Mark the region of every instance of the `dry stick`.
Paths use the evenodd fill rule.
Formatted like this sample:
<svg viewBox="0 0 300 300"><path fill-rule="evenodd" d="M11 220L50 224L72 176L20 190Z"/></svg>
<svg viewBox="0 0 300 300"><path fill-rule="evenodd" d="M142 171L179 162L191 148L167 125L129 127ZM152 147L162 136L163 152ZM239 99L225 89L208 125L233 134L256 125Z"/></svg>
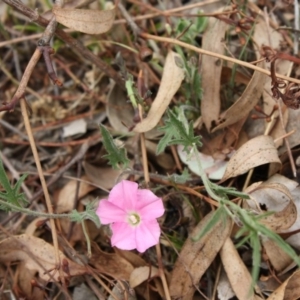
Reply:
<svg viewBox="0 0 300 300"><path fill-rule="evenodd" d="M32 73L34 68L41 56L41 51L37 48L31 58L25 70L19 86L13 98L19 98L21 106L21 111L23 118L28 137L35 161L44 193L48 212L51 214L53 214L52 204L50 198L43 173L35 142L34 139L29 119L27 111L26 102L24 95L25 90L29 79ZM57 266L60 266L60 259L58 245L58 241L56 229L54 219L50 219L51 231L53 241L53 245L55 250L55 258ZM60 276L63 283L64 281L64 276L63 272L61 268L59 268ZM56 20L52 21L50 26L55 26L55 21ZM46 36L48 31L46 30Z"/></svg>
<svg viewBox="0 0 300 300"><path fill-rule="evenodd" d="M271 75L270 71L267 70L256 66L251 64L252 63L245 62L238 59L233 58L223 55L209 51L193 46L181 41L172 38L155 36L155 35L148 34L143 32L139 34L143 38L171 44L177 45L196 52L201 54L210 56L235 63L240 65L260 72L269 76ZM276 73L276 77L285 80L299 84L300 84L300 80L279 74Z"/></svg>
<svg viewBox="0 0 300 300"><path fill-rule="evenodd" d="M109 77L113 79L120 87L124 89L124 82L116 71L109 65L96 56L91 52L81 43L77 40L72 37L62 30L60 29L56 29L55 34L63 41L69 45L71 49L78 51L82 56L94 64L103 72ZM21 1L15 0L2 0L7 4L20 12L24 15L28 17L32 21L41 26L45 27L48 25L49 21L42 17L35 11L25 6Z"/></svg>
<svg viewBox="0 0 300 300"><path fill-rule="evenodd" d="M159 267L159 272L165 294L165 296L167 300L171 300L171 299L168 286L165 275L163 266L161 252L160 243L158 242L155 247L156 247L157 259ZM148 165L147 153L146 149L145 138L145 134L141 132L140 136L141 146L142 157L143 171L146 184L147 188L148 186L150 181ZM138 105L139 115L141 122L143 118L143 112L142 107L139 103ZM139 78L141 81L143 75L141 70L139 74ZM139 90L140 95L142 94L142 90ZM119 5L120 7L120 2Z"/></svg>
<svg viewBox="0 0 300 300"><path fill-rule="evenodd" d="M25 99L23 96L25 88L35 66L41 56L41 53L39 49L36 49L29 62L26 68L18 89L14 97L23 97L20 101L22 115L24 120L24 124L27 132L28 137L35 161L41 182L45 197L47 208L49 213L53 214L52 204L50 198L42 170L40 161L35 143L30 123L27 112L26 103ZM60 263L60 259L59 255L57 234L54 220L50 219L51 230L53 242L55 250L55 256L57 265Z"/></svg>

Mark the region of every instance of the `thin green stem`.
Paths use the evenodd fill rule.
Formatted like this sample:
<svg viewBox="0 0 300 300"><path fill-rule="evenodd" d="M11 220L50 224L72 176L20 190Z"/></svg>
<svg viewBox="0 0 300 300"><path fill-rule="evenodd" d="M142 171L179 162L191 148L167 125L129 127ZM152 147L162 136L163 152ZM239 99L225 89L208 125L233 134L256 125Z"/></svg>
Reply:
<svg viewBox="0 0 300 300"><path fill-rule="evenodd" d="M126 90L129 98L132 104L135 109L138 107L137 102L135 97L135 93L133 87L133 83L132 79L128 79L127 81L126 79L125 86Z"/></svg>
<svg viewBox="0 0 300 300"><path fill-rule="evenodd" d="M18 206L2 200L0 200L0 205L9 208L14 211L17 212L25 213L26 214L39 217L45 217L50 219L54 219L70 217L70 214L52 214L34 211L29 209Z"/></svg>
<svg viewBox="0 0 300 300"><path fill-rule="evenodd" d="M85 225L85 221L83 221L85 220L81 221L81 223L83 231L87 244L87 255L90 259L92 257L91 246L91 244L89 236Z"/></svg>

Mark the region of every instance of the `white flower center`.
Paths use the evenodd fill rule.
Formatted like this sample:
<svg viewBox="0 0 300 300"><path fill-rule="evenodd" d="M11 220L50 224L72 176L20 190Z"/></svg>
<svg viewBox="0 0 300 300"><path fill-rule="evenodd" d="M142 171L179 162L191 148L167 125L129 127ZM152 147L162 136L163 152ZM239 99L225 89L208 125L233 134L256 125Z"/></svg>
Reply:
<svg viewBox="0 0 300 300"><path fill-rule="evenodd" d="M139 224L141 220L141 219L138 213L134 212L132 212L128 214L128 219L127 219L129 224L133 226L135 226Z"/></svg>

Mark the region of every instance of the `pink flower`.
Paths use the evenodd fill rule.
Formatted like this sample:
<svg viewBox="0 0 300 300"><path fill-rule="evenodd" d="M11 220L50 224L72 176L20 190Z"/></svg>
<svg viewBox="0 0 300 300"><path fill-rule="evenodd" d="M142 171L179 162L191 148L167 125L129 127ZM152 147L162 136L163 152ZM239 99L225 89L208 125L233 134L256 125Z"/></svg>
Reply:
<svg viewBox="0 0 300 300"><path fill-rule="evenodd" d="M158 223L156 219L164 214L164 209L162 200L155 195L150 190L144 189L138 189L138 184L134 182L124 180L114 186L109 195L108 199L101 200L96 212L100 219L101 224L111 224L111 228L113 233L111 240L112 245L124 250L129 250L136 249L142 253L150 247L158 243L161 231Z"/></svg>

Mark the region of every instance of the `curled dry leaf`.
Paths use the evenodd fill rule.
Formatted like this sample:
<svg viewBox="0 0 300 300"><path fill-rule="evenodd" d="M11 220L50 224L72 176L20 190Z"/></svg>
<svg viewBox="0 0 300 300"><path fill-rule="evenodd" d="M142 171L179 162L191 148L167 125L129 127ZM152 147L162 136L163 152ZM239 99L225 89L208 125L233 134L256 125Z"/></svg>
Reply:
<svg viewBox="0 0 300 300"><path fill-rule="evenodd" d="M217 126L211 131L214 132L217 130L221 129L233 124L247 116L257 103L261 96L263 92L264 83L265 81L266 75L260 72L255 71L249 83L240 98L227 110L223 113L221 115L218 122L221 124ZM257 65L260 67L264 67L264 62L261 62Z"/></svg>
<svg viewBox="0 0 300 300"><path fill-rule="evenodd" d="M71 29L81 32L89 34L99 34L107 32L112 26L115 18L115 8L108 10L101 11L99 10L74 9L61 8L57 7L53 7L52 11L56 18L57 22L58 22Z"/></svg>
<svg viewBox="0 0 300 300"><path fill-rule="evenodd" d="M250 274L237 251L231 239L227 237L221 249L220 254L221 260L230 283L233 290L235 294L238 299L249 299L247 300L255 299L253 292L251 289L252 285L252 279Z"/></svg>
<svg viewBox="0 0 300 300"><path fill-rule="evenodd" d="M281 165L275 145L272 138L264 135L253 138L240 147L237 151L231 158L228 163L225 173L222 180L226 180L229 178L237 176L245 173L251 169L258 166L269 163L275 163Z"/></svg>
<svg viewBox="0 0 300 300"><path fill-rule="evenodd" d="M7 263L15 261L22 261L25 265L27 269L36 271L41 279L48 281L59 281L59 273L56 267L55 250L53 246L42 239L25 234L17 236L13 236L5 239L0 242L0 261L3 263ZM73 276L85 274L87 271L85 267L77 264L70 260L59 250L60 261L64 260L68 261L68 265L70 273L65 276L69 275Z"/></svg>
<svg viewBox="0 0 300 300"><path fill-rule="evenodd" d="M273 231L277 232L281 232L285 230L290 228L295 222L297 218L297 208L294 202L291 194L287 187L279 183L271 183L263 183L256 187L254 191L250 192L250 196L252 200L248 200L247 202L253 209L255 206L255 204L262 204L266 206L268 212L274 211L274 214L269 215L259 221L262 223Z"/></svg>
<svg viewBox="0 0 300 300"><path fill-rule="evenodd" d="M285 176L275 175L266 182L258 185L257 183L247 188L246 192L248 192L250 196L250 200L247 200L247 204L253 209L260 211L256 208L260 205L264 205L269 212L274 210L274 213L260 220L261 224L262 223L275 232L283 232L290 228L297 220L297 208L294 202L293 197L290 191L294 189L297 183L284 177ZM262 241L267 257L271 264L277 271L281 271L287 267L292 261L289 255L279 247L277 243L271 240L266 237L262 237Z"/></svg>
<svg viewBox="0 0 300 300"><path fill-rule="evenodd" d="M222 66L222 61L214 57L206 56L202 58L202 77L203 95L201 103L201 114L206 128L210 131L213 122L216 122L219 116L221 104L220 95L221 78ZM223 54L224 50L224 43L223 41L227 27L223 21L212 18L208 23L208 27L203 35L202 46L203 49L216 53Z"/></svg>
<svg viewBox="0 0 300 300"><path fill-rule="evenodd" d="M204 217L201 221L194 229L192 233L186 241L173 268L170 285L170 293L172 298L189 300L193 299L193 295L200 279L215 258L227 237L229 236L231 228L231 224L230 220L224 217L219 219L212 229L208 232L198 241L194 241L191 239L199 234L199 233L214 216L213 211Z"/></svg>
<svg viewBox="0 0 300 300"><path fill-rule="evenodd" d="M131 288L134 288L139 285L143 282L154 277L160 276L159 275L159 271L156 267L150 266L145 266L141 267L135 268L133 272L131 273L129 283Z"/></svg>
<svg viewBox="0 0 300 300"><path fill-rule="evenodd" d="M267 300L296 300L300 298L300 270L298 270L285 281L271 294Z"/></svg>
<svg viewBox="0 0 300 300"><path fill-rule="evenodd" d="M180 87L183 79L184 79L184 69L180 66L181 58L177 53L170 51L167 56L164 68L160 86L156 97L146 118L144 119L133 128L133 131L140 133L149 131L155 127L158 123L166 110L173 97L177 91Z"/></svg>

